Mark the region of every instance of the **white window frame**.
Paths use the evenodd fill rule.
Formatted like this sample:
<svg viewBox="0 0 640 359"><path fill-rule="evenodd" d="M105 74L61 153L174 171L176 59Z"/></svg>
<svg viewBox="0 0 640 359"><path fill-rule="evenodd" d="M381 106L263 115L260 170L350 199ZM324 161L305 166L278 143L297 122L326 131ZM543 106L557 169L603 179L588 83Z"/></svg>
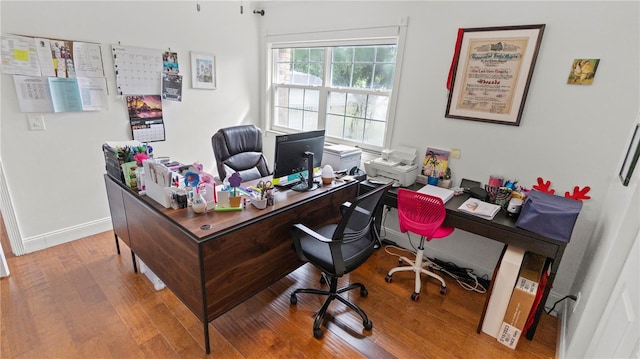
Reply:
<svg viewBox="0 0 640 359"><path fill-rule="evenodd" d="M375 26L363 28L319 31L310 32L266 35L266 80L265 121L267 130L279 133L293 133L298 131L275 125L273 117L273 107L274 89L272 85L272 79L274 68L272 50L282 48L336 46L379 45L393 43L397 46L396 60L393 83L393 88L390 95L385 134L382 146L360 143L332 137L327 138L327 142L345 144L358 147L368 151L377 152L390 147L395 121L397 99L399 90L407 26L405 17L399 25ZM327 87L319 87L320 93L320 100L319 105L323 110L326 115ZM319 123L323 129L327 118L318 118ZM357 93L358 89L347 88L348 92ZM325 61L330 61L327 53L325 53ZM325 82L330 74L325 73ZM286 85L291 88L296 85Z"/></svg>

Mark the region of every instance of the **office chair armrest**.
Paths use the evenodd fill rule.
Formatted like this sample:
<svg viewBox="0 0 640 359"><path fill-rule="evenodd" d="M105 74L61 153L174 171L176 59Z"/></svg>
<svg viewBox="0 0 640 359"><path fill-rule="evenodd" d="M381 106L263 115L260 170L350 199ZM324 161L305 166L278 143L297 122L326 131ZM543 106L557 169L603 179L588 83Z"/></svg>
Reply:
<svg viewBox="0 0 640 359"><path fill-rule="evenodd" d="M327 243L329 243L333 240L330 238L328 238L321 235L307 227L302 224L295 224L293 227L320 241Z"/></svg>

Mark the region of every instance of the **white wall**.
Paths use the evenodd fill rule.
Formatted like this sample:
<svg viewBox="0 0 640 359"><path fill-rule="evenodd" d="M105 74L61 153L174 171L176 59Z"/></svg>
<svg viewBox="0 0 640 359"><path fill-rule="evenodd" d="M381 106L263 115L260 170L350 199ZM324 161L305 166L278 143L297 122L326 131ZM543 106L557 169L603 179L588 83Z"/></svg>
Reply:
<svg viewBox="0 0 640 359"><path fill-rule="evenodd" d="M101 145L106 141L128 140L130 135L125 100L115 93L115 80L111 50L111 44L177 51L180 69L184 77L182 102L165 102L163 106L167 141L153 144L156 155L167 155L186 163L201 161L207 170L214 170L214 160L210 137L219 128L241 123L259 123L257 86L259 82L257 24L260 17L251 13L247 5L242 16L237 2L201 2L201 11L197 13L195 1L137 1L123 2L101 1L18 1L1 1L1 33L20 34L101 43L103 62L110 92L108 110L97 112L44 114L46 131L28 132L26 114L19 112L12 76L1 74L2 102L0 122L0 153L20 232L27 252L75 239L111 228L103 175L105 168ZM191 89L189 51L216 54L217 66L217 91Z"/></svg>

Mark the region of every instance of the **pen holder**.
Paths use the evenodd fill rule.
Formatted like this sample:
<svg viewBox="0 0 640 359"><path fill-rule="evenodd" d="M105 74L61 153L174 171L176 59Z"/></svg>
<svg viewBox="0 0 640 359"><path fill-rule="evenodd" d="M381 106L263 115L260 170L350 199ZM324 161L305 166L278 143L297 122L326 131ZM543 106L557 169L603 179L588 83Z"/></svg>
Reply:
<svg viewBox="0 0 640 359"><path fill-rule="evenodd" d="M251 200L251 204L255 206L256 208L261 209L265 209L267 205L267 198L261 199L252 198Z"/></svg>
<svg viewBox="0 0 640 359"><path fill-rule="evenodd" d="M235 208L240 207L241 199L241 197L239 196L235 196L233 197L229 197L229 206L233 208Z"/></svg>

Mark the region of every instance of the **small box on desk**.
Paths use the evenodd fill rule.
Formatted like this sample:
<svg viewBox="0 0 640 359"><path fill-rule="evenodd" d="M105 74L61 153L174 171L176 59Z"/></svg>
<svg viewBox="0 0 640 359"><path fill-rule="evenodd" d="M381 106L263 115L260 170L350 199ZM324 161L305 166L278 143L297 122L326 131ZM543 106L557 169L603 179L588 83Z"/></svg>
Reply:
<svg viewBox="0 0 640 359"><path fill-rule="evenodd" d="M360 167L362 153L361 149L354 147L343 145L333 145L324 147L322 166L331 165L334 171L345 170L349 170L355 167Z"/></svg>
<svg viewBox="0 0 640 359"><path fill-rule="evenodd" d="M520 338L530 312L534 303L539 284L543 271L546 259L545 257L531 252L527 252L523 261L519 276L509 302L497 339L501 343L510 348L515 349Z"/></svg>

